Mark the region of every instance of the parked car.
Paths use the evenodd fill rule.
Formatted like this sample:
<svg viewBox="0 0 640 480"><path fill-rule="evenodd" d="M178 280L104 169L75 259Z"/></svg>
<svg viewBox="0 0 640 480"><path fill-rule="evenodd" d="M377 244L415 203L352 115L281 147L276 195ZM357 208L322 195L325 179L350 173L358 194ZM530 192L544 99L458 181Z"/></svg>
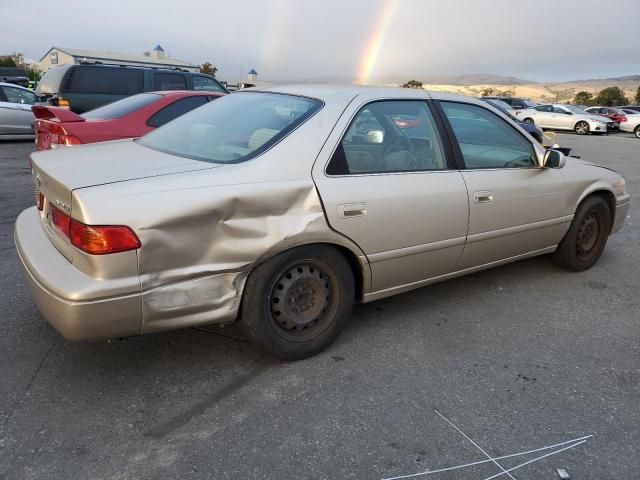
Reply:
<svg viewBox="0 0 640 480"><path fill-rule="evenodd" d="M13 84L21 86L25 88L29 86L29 79L27 73L24 69L13 67L0 67L0 82Z"/></svg>
<svg viewBox="0 0 640 480"><path fill-rule="evenodd" d="M507 115L513 120L517 122L520 126L522 128L541 144L543 142L544 134L543 130L532 123L524 122L516 117L514 115L515 111L507 104L500 100L484 97L479 98L488 103L496 108L500 110Z"/></svg>
<svg viewBox="0 0 640 480"><path fill-rule="evenodd" d="M619 130L625 132L632 133L638 138L640 138L640 111L639 114L635 114L627 115L626 120L619 125Z"/></svg>
<svg viewBox="0 0 640 480"><path fill-rule="evenodd" d="M623 226L630 202L623 177L611 170L545 149L516 124L481 101L465 97L407 89L320 86L293 86L235 92L186 114L136 140L125 140L31 153L37 205L19 214L15 229L16 246L37 305L51 324L69 340L92 340L129 336L203 324L239 322L253 343L275 357L293 360L316 354L328 346L346 325L354 301L369 302L435 282L549 252L558 264L572 271L588 270L599 258L610 234ZM399 117L423 128L400 128L395 120ZM376 121L362 131L360 117Z"/></svg>
<svg viewBox="0 0 640 480"><path fill-rule="evenodd" d="M38 84L36 93L47 98L50 105L68 108L75 113L81 113L132 95L145 92L171 90L195 90L228 93L226 89L214 78L208 75L175 69L164 69L111 65L82 64L78 65L63 65L50 68L44 75Z"/></svg>
<svg viewBox="0 0 640 480"><path fill-rule="evenodd" d="M636 115L640 114L640 110L636 110L628 107L624 107L620 109L628 116L629 115Z"/></svg>
<svg viewBox="0 0 640 480"><path fill-rule="evenodd" d="M15 139L32 138L34 134L32 124L34 120L34 116L31 110L32 106L38 103L39 99L35 93L23 87L14 84L4 83L0 83L0 139Z"/></svg>
<svg viewBox="0 0 640 480"><path fill-rule="evenodd" d="M517 118L522 119L522 121L535 124L543 128L562 130L572 130L579 135L585 135L589 133L607 133L609 129L614 128L614 122L607 118L594 114L590 114L579 108L572 105L548 104L539 106L529 109L521 110L516 112Z"/></svg>
<svg viewBox="0 0 640 480"><path fill-rule="evenodd" d="M624 121L626 121L626 113L620 109L612 107L594 106L585 109L585 111L591 114L595 114L603 116L612 120L615 124L619 124Z"/></svg>
<svg viewBox="0 0 640 480"><path fill-rule="evenodd" d="M490 99L499 100L511 106L512 109L517 110L529 108L532 108L538 105L537 103L527 99L514 97L502 96L486 96L485 99Z"/></svg>
<svg viewBox="0 0 640 480"><path fill-rule="evenodd" d="M185 91L167 91L136 94L79 115L60 107L44 106L31 107L36 118L34 125L36 136L36 146L38 150L46 150L62 145L75 145L121 139L139 137L187 112L203 105L224 94L215 92Z"/></svg>

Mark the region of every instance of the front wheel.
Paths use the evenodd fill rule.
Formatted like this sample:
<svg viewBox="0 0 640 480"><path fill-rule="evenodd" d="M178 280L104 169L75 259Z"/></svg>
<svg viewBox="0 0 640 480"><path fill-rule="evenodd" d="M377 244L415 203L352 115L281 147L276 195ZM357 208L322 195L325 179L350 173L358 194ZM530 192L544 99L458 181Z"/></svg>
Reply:
<svg viewBox="0 0 640 480"><path fill-rule="evenodd" d="M604 249L611 229L612 219L608 204L601 196L592 196L584 200L579 206L569 229L564 238L559 245L557 250L552 257L555 263L564 268L571 271L581 271L591 268L600 257Z"/></svg>
<svg viewBox="0 0 640 480"><path fill-rule="evenodd" d="M574 128L575 133L579 135L585 135L589 133L590 129L588 122L584 121L581 121L577 122Z"/></svg>
<svg viewBox="0 0 640 480"><path fill-rule="evenodd" d="M640 125L639 125L635 128L634 133L634 135L638 138L640 138Z"/></svg>
<svg viewBox="0 0 640 480"><path fill-rule="evenodd" d="M266 353L276 358L289 361L302 359L315 355L329 346L347 324L355 298L355 283L353 273L346 259L337 249L327 246L309 246L296 248L276 256L256 268L247 279L240 314L240 322L250 340Z"/></svg>

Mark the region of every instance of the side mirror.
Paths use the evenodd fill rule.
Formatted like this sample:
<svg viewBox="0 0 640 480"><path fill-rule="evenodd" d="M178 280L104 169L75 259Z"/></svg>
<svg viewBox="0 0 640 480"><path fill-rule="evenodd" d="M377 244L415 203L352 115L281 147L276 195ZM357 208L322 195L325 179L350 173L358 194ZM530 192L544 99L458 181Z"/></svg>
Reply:
<svg viewBox="0 0 640 480"><path fill-rule="evenodd" d="M376 144L382 144L384 140L384 131L382 130L368 130L365 136L365 140L367 143Z"/></svg>
<svg viewBox="0 0 640 480"><path fill-rule="evenodd" d="M545 153L543 159L543 166L546 168L563 168L566 163L566 156L561 152L557 150L552 149L548 149Z"/></svg>

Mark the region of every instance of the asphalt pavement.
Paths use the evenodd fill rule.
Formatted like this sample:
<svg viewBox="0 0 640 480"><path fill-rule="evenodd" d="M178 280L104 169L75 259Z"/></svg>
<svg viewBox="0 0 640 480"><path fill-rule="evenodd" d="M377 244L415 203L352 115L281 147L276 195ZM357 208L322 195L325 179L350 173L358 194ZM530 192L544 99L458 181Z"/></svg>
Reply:
<svg viewBox="0 0 640 480"><path fill-rule="evenodd" d="M459 278L374 303L357 306L350 325L332 347L316 357L296 363L278 363L260 355L231 328L184 330L97 344L75 344L64 341L39 315L20 272L13 240L13 222L20 211L34 204L27 156L33 142L0 143L0 479L380 479L485 461L478 465L412 478L481 480L575 443L499 460L489 460L590 436L584 443L509 472L517 480L555 479L557 467L565 467L574 480L640 479L640 259L640 208L632 207L625 229L611 237L599 263L587 273L566 273L542 257ZM640 140L625 134L598 137L561 134L558 141L586 159L612 167L624 175L635 206L640 205Z"/></svg>

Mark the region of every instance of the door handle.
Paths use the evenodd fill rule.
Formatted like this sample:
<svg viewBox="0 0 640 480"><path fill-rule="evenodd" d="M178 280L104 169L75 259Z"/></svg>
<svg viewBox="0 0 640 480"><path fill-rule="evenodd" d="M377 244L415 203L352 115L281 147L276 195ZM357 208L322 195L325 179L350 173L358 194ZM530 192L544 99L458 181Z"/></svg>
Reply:
<svg viewBox="0 0 640 480"><path fill-rule="evenodd" d="M491 191L477 191L475 192L474 193L474 203L489 203L493 201L493 195Z"/></svg>
<svg viewBox="0 0 640 480"><path fill-rule="evenodd" d="M362 217L366 215L367 211L365 203L353 203L349 204L344 204L338 205L337 209L339 217L344 218Z"/></svg>

